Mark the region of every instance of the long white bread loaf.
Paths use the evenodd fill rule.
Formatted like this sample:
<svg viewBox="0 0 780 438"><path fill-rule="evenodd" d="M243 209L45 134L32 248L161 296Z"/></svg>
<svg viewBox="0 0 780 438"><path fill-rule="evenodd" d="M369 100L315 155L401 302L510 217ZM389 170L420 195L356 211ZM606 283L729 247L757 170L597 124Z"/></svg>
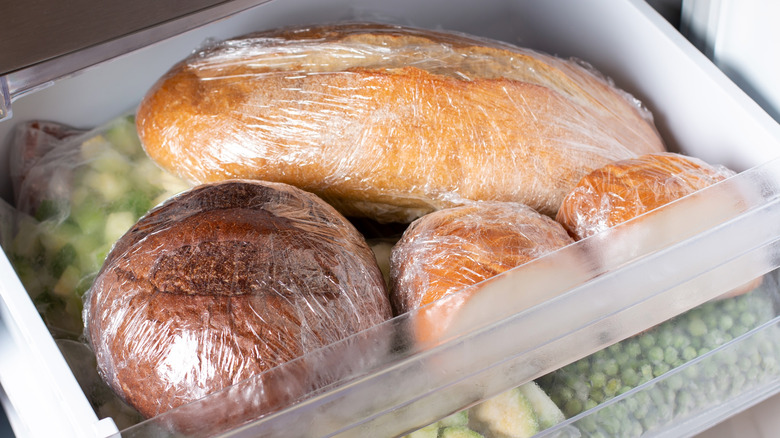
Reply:
<svg viewBox="0 0 780 438"><path fill-rule="evenodd" d="M609 162L665 149L649 114L636 100L585 65L498 42L459 34L383 25L353 23L340 25L272 30L218 43L176 64L149 92L137 111L137 125L147 153L163 167L194 182L210 182L232 178L248 178L288 183L319 195L347 216L366 216L385 222L407 222L434 210L459 204L464 200L494 200L522 202L548 215L555 215L564 196L585 174Z"/></svg>

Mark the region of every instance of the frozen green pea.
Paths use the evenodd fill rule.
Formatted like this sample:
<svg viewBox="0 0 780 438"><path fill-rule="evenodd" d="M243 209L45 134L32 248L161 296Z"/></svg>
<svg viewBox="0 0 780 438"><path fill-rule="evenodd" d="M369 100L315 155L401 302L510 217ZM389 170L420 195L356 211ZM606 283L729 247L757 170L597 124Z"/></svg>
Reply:
<svg viewBox="0 0 780 438"><path fill-rule="evenodd" d="M648 352L648 359L652 362L660 362L664 360L664 349L659 346L653 346Z"/></svg>
<svg viewBox="0 0 780 438"><path fill-rule="evenodd" d="M704 321L698 318L692 318L688 323L688 331L691 336L696 337L701 337L705 335L708 331L707 325L704 322Z"/></svg>

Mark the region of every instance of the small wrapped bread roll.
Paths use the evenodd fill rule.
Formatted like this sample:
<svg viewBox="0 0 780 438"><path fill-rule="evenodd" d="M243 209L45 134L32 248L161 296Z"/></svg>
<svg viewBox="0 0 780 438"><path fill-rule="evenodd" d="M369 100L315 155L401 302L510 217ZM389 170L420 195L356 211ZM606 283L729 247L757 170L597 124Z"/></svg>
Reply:
<svg viewBox="0 0 780 438"><path fill-rule="evenodd" d="M564 199L556 218L577 241L596 234L723 180L736 174L731 170L722 166L711 165L697 158L673 153L663 153L646 155L609 164L592 172L583 178ZM730 297L748 292L762 283L762 276L724 294L720 298ZM684 234L686 227L681 223L669 225L665 232ZM712 211L713 217L718 217L721 212ZM677 221L686 221L685 217L679 217Z"/></svg>
<svg viewBox="0 0 780 438"><path fill-rule="evenodd" d="M556 219L578 240L595 234L732 176L734 172L722 166L713 166L699 159L675 153L658 153L645 155L608 164L586 175L564 199Z"/></svg>
<svg viewBox="0 0 780 438"><path fill-rule="evenodd" d="M393 249L391 257L391 300L395 313L404 313L481 282L574 242L563 228L553 220L522 204L497 202L479 202L435 212L420 218L411 225ZM434 320L421 314L416 337L420 339L434 339L446 330L449 318L455 318L459 307L465 304L478 289L473 288L459 294L457 299L448 299L452 309L445 312L434 312Z"/></svg>

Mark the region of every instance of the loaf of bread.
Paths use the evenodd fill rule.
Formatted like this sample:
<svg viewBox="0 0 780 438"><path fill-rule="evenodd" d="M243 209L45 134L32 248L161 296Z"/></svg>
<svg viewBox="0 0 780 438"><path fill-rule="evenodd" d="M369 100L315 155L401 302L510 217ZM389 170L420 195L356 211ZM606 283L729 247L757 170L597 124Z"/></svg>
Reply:
<svg viewBox="0 0 780 438"><path fill-rule="evenodd" d="M210 182L236 177L284 182L317 194L348 216L365 216L384 222L407 222L435 210L461 204L467 199L522 202L543 213L554 216L562 199L583 175L611 161L665 150L647 109L584 63L554 57L495 41L459 34L385 25L352 23L328 26L271 30L215 44L179 62L150 89L137 110L137 127L147 153L163 167L194 182Z"/></svg>
<svg viewBox="0 0 780 438"><path fill-rule="evenodd" d="M657 153L623 160L605 165L583 177L564 199L556 218L573 237L578 240L595 234L732 176L734 172L722 166L711 165L697 158L675 153Z"/></svg>
<svg viewBox="0 0 780 438"><path fill-rule="evenodd" d="M413 222L393 249L391 256L391 303L396 314L411 311L458 291L457 297L448 298L446 311L435 312L430 319L423 315L418 318L417 339L431 340L445 331L449 318L455 317L457 311L478 289L464 289L574 242L560 224L522 204L490 201L484 201L441 210L427 215Z"/></svg>
<svg viewBox="0 0 780 438"><path fill-rule="evenodd" d="M175 197L148 213L116 243L85 299L85 332L97 356L99 371L112 388L144 416L151 417L234 384L390 318L391 310L384 281L374 258L363 237L340 214L316 196L285 184L237 180L200 186ZM274 405L273 394L256 387L254 409Z"/></svg>

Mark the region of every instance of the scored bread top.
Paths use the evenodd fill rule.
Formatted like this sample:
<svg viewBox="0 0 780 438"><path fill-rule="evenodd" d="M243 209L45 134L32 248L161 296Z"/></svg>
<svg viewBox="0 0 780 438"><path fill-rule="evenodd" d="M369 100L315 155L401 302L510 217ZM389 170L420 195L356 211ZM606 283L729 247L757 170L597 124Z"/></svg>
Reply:
<svg viewBox="0 0 780 438"><path fill-rule="evenodd" d="M285 182L318 194L347 216L367 216L385 222L408 222L426 213L470 200L522 201L546 214L554 215L564 195L585 173L610 161L664 149L648 111L640 107L635 100L584 65L497 42L459 34L372 24L341 25L273 30L215 44L176 64L149 92L138 109L137 124L146 152L162 166L197 183L238 177Z"/></svg>
<svg viewBox="0 0 780 438"><path fill-rule="evenodd" d="M315 196L288 185L250 181L230 181L196 188L175 197L148 213L115 244L85 300L85 331L96 354L100 373L113 389L147 418L200 398L389 319L391 312L382 275L371 251L360 234L340 214ZM265 399L259 393L259 406L273 406L279 400Z"/></svg>

